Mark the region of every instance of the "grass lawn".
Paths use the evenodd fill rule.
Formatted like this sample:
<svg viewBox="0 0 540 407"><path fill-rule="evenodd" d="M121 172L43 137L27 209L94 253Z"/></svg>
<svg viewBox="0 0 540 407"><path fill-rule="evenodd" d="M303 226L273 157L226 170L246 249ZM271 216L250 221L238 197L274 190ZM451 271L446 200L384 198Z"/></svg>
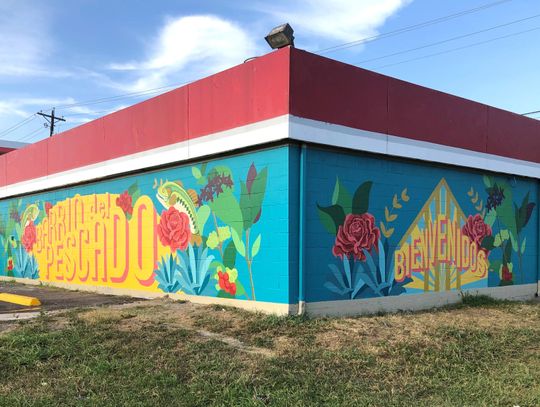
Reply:
<svg viewBox="0 0 540 407"><path fill-rule="evenodd" d="M0 406L364 406L540 406L540 304L523 304L491 301L470 297L463 305L437 311L341 319L280 318L215 306L207 307L161 300L106 308L79 310L47 316L6 328L0 334Z"/></svg>

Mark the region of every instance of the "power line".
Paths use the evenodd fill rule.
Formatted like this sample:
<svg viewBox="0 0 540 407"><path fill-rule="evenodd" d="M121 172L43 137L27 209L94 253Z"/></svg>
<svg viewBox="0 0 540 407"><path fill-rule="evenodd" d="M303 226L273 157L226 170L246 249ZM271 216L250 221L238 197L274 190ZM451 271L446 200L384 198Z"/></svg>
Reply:
<svg viewBox="0 0 540 407"><path fill-rule="evenodd" d="M37 117L34 113L26 118L12 126L0 132L0 137L4 136L18 129L31 121Z"/></svg>
<svg viewBox="0 0 540 407"><path fill-rule="evenodd" d="M370 42L385 38L391 37L414 30L422 28L460 17L469 14L479 12L514 0L500 0L492 3L485 4L481 6L420 23L392 31L350 42L319 50L314 52L321 54ZM143 96L155 93L159 93L159 91L183 85L191 82L184 82L153 88L107 97L79 102L57 106L56 108L68 110L75 107L92 105Z"/></svg>
<svg viewBox="0 0 540 407"><path fill-rule="evenodd" d="M167 85L160 87L143 90L137 92L133 92L107 97L95 99L69 104L64 105L56 106L56 108L69 110L69 109L74 107L85 106L102 103L125 99L131 98L135 98L140 96L144 96L148 94L157 93L162 90L175 87L184 85L189 83L192 81Z"/></svg>
<svg viewBox="0 0 540 407"><path fill-rule="evenodd" d="M540 110L536 110L538 111L533 111L525 113L520 114L523 116L528 116L533 115L540 114Z"/></svg>
<svg viewBox="0 0 540 407"><path fill-rule="evenodd" d="M465 15L474 13L509 2L514 0L502 0L486 4L481 6L441 17L391 31L349 42L340 44L327 48L314 51L317 54L323 54L341 50L386 38L392 37L397 35L415 30L436 24L454 19Z"/></svg>
<svg viewBox="0 0 540 407"><path fill-rule="evenodd" d="M380 69L406 63L444 54L485 44L490 43L495 41L512 37L535 31L540 30L540 27L536 27L534 28L510 34L503 36L493 38L488 40L482 41L459 47L450 49L443 51L414 58L413 58L398 62L384 65L373 68L374 69Z"/></svg>
<svg viewBox="0 0 540 407"><path fill-rule="evenodd" d="M29 133L24 136L17 141L23 142L23 141L31 139L33 136L39 133L39 131L43 130L44 128L45 127L41 126L40 127Z"/></svg>
<svg viewBox="0 0 540 407"><path fill-rule="evenodd" d="M423 49L466 38L483 33L495 30L504 27L519 23L525 21L540 17L540 13L532 16L516 20L477 31L461 35L443 40L408 49L388 54L382 56L360 61L357 63L366 63L387 58Z"/></svg>

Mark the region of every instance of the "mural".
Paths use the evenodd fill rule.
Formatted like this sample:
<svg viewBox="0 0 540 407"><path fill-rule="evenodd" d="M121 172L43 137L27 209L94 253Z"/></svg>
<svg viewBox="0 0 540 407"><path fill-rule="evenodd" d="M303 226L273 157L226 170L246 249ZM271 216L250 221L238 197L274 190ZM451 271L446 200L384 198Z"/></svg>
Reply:
<svg viewBox="0 0 540 407"><path fill-rule="evenodd" d="M245 157L237 158L141 175L69 190L2 202L2 214L9 214L0 217L0 260L5 266L0 269L0 276L37 279L41 281L112 287L134 290L256 300L259 282L265 282L268 268L263 262L259 273L256 259L273 238L264 238L264 218L286 218L287 201L264 210L268 184L277 187L277 182L269 182L269 168ZM266 162L266 157L283 154L277 149L272 152L252 154ZM233 168L243 171L238 176L233 172Z"/></svg>
<svg viewBox="0 0 540 407"><path fill-rule="evenodd" d="M396 180L407 177L400 173L389 184L388 171L380 171L370 179L360 181L355 188L349 189L339 176L352 178L347 168L347 160L351 161L349 169L355 168L352 157L341 156L340 165L335 167L338 173L332 190L326 190L328 198L318 199L315 208L321 225L332 239L320 238L328 244L320 255L313 249L312 254L319 256L318 262L327 264L327 273L318 277L327 294L319 290L316 301L328 299L354 299L499 286L534 282L536 247L531 248L532 254L527 254L527 239L537 240L535 227L528 227L536 205L530 198L536 194L534 182L521 183L531 185L534 190L525 190L514 185L517 181L502 177L471 175L459 177L458 189L461 193L457 197L444 175L452 176L455 185L456 177L451 170L433 169L433 179L436 183L425 198L421 198L427 189L419 181L429 182L432 178L413 178L413 187L401 184ZM376 165L363 158L361 166L369 173L376 173L370 167ZM404 167L416 170L417 165L408 164ZM517 194L523 196L518 200L513 197ZM395 169L398 164L390 163ZM330 170L326 167L321 172Z"/></svg>

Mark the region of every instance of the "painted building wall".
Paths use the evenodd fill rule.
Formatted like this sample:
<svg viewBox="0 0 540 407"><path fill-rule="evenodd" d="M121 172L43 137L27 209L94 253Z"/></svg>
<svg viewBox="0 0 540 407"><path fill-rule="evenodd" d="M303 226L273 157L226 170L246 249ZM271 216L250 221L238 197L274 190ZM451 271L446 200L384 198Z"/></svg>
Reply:
<svg viewBox="0 0 540 407"><path fill-rule="evenodd" d="M417 294L429 293L536 283L538 266L537 196L538 186L535 180L353 152L329 150L309 147L307 160L306 289L308 302L360 299Z"/></svg>
<svg viewBox="0 0 540 407"><path fill-rule="evenodd" d="M289 184L288 147L280 147L231 157L155 171L38 194L0 201L0 276L35 279L46 282L71 284L74 288L81 286L127 290L137 293L183 293L193 295L284 303L289 303L288 198Z"/></svg>

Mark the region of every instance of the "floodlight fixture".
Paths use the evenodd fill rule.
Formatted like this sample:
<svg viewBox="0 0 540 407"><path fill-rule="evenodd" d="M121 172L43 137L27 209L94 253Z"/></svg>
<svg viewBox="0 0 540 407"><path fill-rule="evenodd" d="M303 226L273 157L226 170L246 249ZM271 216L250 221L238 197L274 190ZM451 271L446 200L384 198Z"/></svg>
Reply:
<svg viewBox="0 0 540 407"><path fill-rule="evenodd" d="M294 37L293 35L294 31L292 27L287 23L286 23L272 29L265 39L272 49L279 49L288 46L294 47Z"/></svg>

